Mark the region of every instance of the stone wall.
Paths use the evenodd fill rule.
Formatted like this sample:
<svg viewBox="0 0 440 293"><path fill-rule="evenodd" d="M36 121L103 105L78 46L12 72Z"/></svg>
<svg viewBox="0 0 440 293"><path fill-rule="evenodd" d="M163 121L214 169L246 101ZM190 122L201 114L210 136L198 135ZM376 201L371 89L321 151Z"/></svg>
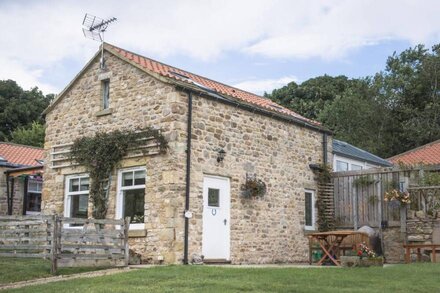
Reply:
<svg viewBox="0 0 440 293"><path fill-rule="evenodd" d="M407 241L414 243L432 243L432 238L435 224L440 221L440 213L438 218L436 217L432 217L427 215L422 211L414 211L410 210L407 214Z"/></svg>
<svg viewBox="0 0 440 293"><path fill-rule="evenodd" d="M304 188L317 190L316 180L308 164L322 162L322 134L293 124L256 114L203 97L194 94L190 210L194 213L190 222L189 255L201 253L202 240L203 178L205 174L216 175L231 178L231 263L279 263L307 261L308 248L304 230ZM75 138L92 135L100 131L151 126L162 129L171 146L167 154L124 160L119 167L146 166L147 172L145 203L145 230L131 233L138 236L130 239L131 248L142 255L142 262L180 263L183 256L186 145L187 95L111 55L106 53L108 72L101 72L96 59L67 92L46 118L47 123L45 149L47 154L44 174L45 180L42 205L44 213L63 213L65 175L85 173L82 167L51 169L50 152L53 146L72 142ZM245 181L246 173L255 174L267 184L267 193L262 199L246 199L241 196L240 187ZM110 78L110 110L103 114L101 107L101 77ZM115 217L116 180L117 174L115 169L111 187L108 217ZM227 152L224 161L220 163L216 162L218 148L222 148ZM331 154L331 139L329 139L329 154Z"/></svg>
<svg viewBox="0 0 440 293"><path fill-rule="evenodd" d="M322 134L268 117L258 115L204 98L198 97L194 99L193 114L193 167L191 193L191 207L196 215L191 222L191 243L190 248L192 253L201 253L202 223L202 212L203 202L202 198L203 176L207 174L229 177L231 184L231 262L236 263L272 263L305 262L308 258L308 246L304 228L304 188L317 191L316 179L308 164L322 162ZM240 187L245 181L246 173L255 174L267 184L267 193L264 197L255 199L244 198L241 194ZM224 162L216 163L217 151L220 147L226 151Z"/></svg>
<svg viewBox="0 0 440 293"><path fill-rule="evenodd" d="M50 168L51 162L50 152L53 146L72 142L77 138L84 136L91 136L100 131L106 132L118 129L121 130L148 127L160 128L168 141L170 148L167 154L126 160L122 161L118 169L136 166L146 166L145 225L146 233L134 234L139 236L130 238L131 247L138 253L142 253L144 262L154 262L163 257L166 263L178 263L182 255L183 236L184 176L186 138L182 134L186 129L186 95L176 91L173 87L157 80L112 55L106 54L106 61L109 71L101 72L97 58L72 86L63 98L46 117L47 122L45 145L46 152L42 201L43 212L47 214L64 214L64 185L66 175L85 173L82 167L54 169ZM110 114L103 115L101 105L101 77L110 79ZM117 170L114 171L112 182L107 216L111 218L115 217L117 180ZM88 213L91 215L91 205Z"/></svg>
<svg viewBox="0 0 440 293"><path fill-rule="evenodd" d="M3 173L9 168L0 167L0 215L7 215L8 208L7 205L7 192L6 179L6 175Z"/></svg>
<svg viewBox="0 0 440 293"><path fill-rule="evenodd" d="M13 207L12 214L15 215L22 215L23 211L23 204L24 182L19 178L15 178L14 181ZM0 168L0 215L7 215L8 213L7 191L6 178L6 174L3 173L10 168Z"/></svg>
<svg viewBox="0 0 440 293"><path fill-rule="evenodd" d="M404 260L404 251L403 246L405 239L405 233L402 234L401 227L389 227L382 230L382 239L383 243L384 251L383 251L386 263L402 263Z"/></svg>

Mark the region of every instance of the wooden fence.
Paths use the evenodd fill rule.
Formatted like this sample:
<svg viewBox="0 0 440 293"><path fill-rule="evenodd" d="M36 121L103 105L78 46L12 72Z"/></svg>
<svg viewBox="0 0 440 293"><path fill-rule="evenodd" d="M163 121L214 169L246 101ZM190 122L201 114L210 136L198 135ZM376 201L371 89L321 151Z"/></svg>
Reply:
<svg viewBox="0 0 440 293"><path fill-rule="evenodd" d="M337 172L333 173L335 215L335 223L338 228L352 228L357 229L363 225L367 225L373 227L380 227L381 225L394 226L400 226L401 214L399 206L384 201L384 195L386 191L393 189L406 190L409 185L410 179L414 170L402 170L382 169L380 170L372 169L367 170L344 172Z"/></svg>
<svg viewBox="0 0 440 293"><path fill-rule="evenodd" d="M128 239L129 218L117 220L107 219L100 220L94 219L86 219L66 218L55 216L0 216L0 256L7 257L39 258L50 259L52 264L51 271L54 275L59 267L86 266L127 266L129 254Z"/></svg>

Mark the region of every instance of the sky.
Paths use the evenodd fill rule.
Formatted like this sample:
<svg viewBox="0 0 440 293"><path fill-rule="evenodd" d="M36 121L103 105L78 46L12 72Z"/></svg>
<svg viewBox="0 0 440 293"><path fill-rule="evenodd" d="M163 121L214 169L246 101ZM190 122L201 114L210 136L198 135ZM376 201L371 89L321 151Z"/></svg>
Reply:
<svg viewBox="0 0 440 293"><path fill-rule="evenodd" d="M86 12L105 19L116 16L117 21L109 26L105 36L105 41L123 48L185 70L258 94L262 94L283 86L292 81L299 83L313 77L328 74L333 76L344 75L354 78L372 75L384 69L387 57L420 43L429 47L440 42L440 0L434 0L284 0L185 0L143 0L68 1L64 0L0 0L0 79L13 79L26 90L38 86L45 94L58 93L72 80L99 48L99 42L85 38L82 32L82 22Z"/></svg>

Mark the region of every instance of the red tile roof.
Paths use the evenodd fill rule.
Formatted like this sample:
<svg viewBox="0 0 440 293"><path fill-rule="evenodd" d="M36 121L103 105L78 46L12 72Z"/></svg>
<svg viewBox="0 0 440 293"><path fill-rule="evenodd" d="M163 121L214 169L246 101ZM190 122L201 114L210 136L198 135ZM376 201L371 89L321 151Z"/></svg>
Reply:
<svg viewBox="0 0 440 293"><path fill-rule="evenodd" d="M144 69L168 78L198 86L204 87L219 94L226 95L234 98L270 111L276 112L287 115L314 125L320 125L319 122L306 118L288 109L281 106L267 98L262 97L252 93L232 87L216 81L194 74L184 70L173 67L151 59L133 53L106 43L105 47L113 53L129 60L144 68Z"/></svg>
<svg viewBox="0 0 440 293"><path fill-rule="evenodd" d="M422 146L392 157L388 159L392 163L396 164L400 162L406 164L415 165L421 163L431 165L436 164L440 164L440 140L438 140Z"/></svg>
<svg viewBox="0 0 440 293"><path fill-rule="evenodd" d="M0 155L3 159L7 160L8 163L27 166L37 166L41 165L35 160L44 160L44 149L40 148L22 145L4 142L0 142Z"/></svg>

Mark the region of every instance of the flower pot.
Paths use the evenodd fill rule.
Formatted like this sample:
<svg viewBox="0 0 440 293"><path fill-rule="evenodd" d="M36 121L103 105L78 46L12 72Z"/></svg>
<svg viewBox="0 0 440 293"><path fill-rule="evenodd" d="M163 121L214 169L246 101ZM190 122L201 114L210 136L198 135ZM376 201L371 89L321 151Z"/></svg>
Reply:
<svg viewBox="0 0 440 293"><path fill-rule="evenodd" d="M343 267L358 267L360 266L360 262L361 260L359 256L341 256L340 259L342 268Z"/></svg>

